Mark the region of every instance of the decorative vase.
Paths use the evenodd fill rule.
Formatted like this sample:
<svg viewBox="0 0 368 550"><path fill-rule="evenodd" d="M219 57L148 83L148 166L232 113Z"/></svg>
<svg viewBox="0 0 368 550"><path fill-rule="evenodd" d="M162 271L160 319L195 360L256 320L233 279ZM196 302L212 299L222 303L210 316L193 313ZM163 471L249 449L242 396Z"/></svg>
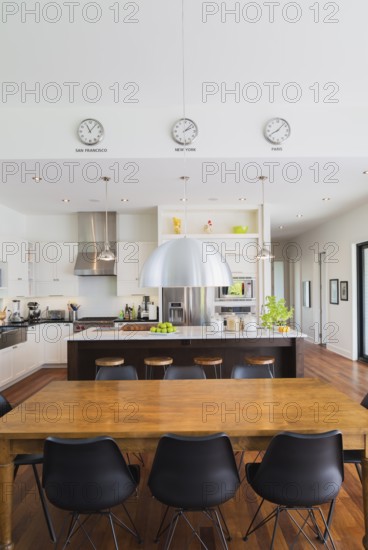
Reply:
<svg viewBox="0 0 368 550"><path fill-rule="evenodd" d="M172 219L173 223L174 231L175 234L181 234L181 219L179 218L173 217Z"/></svg>

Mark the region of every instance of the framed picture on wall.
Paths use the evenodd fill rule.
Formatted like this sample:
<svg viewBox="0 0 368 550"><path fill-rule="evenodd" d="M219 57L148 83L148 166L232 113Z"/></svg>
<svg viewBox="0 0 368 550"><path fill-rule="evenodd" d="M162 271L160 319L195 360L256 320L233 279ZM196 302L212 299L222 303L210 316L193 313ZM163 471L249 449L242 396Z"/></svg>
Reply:
<svg viewBox="0 0 368 550"><path fill-rule="evenodd" d="M335 305L339 304L339 280L337 279L330 279L329 282L329 286L330 304L335 304Z"/></svg>
<svg viewBox="0 0 368 550"><path fill-rule="evenodd" d="M340 297L341 301L348 301L348 281L341 281L340 284Z"/></svg>
<svg viewBox="0 0 368 550"><path fill-rule="evenodd" d="M303 307L311 308L311 281L303 281Z"/></svg>

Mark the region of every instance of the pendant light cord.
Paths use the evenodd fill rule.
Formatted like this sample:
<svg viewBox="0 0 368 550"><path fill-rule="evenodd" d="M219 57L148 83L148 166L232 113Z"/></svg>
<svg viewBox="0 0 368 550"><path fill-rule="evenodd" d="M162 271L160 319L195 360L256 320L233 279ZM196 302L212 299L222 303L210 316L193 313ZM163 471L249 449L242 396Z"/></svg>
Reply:
<svg viewBox="0 0 368 550"><path fill-rule="evenodd" d="M109 248L108 235L108 228L107 211L107 186L108 182L109 181L105 180L105 246L107 245Z"/></svg>
<svg viewBox="0 0 368 550"><path fill-rule="evenodd" d="M184 131L183 158L184 176L183 175L184 183L184 236L187 237L187 182L189 178L186 174L186 141L185 132L186 110L185 82L185 36L184 13L184 0L181 0L181 24L182 60L182 105L183 109Z"/></svg>

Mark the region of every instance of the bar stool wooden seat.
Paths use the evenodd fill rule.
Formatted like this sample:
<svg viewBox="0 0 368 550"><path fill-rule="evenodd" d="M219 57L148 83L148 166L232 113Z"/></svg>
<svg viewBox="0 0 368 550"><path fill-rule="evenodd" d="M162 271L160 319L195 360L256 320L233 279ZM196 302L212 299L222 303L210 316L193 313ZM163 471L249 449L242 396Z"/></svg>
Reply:
<svg viewBox="0 0 368 550"><path fill-rule="evenodd" d="M270 371L271 377L274 378L275 372L274 373L275 361L275 357L273 356L246 356L245 358L245 362L250 365L256 366L261 365L267 365Z"/></svg>
<svg viewBox="0 0 368 550"><path fill-rule="evenodd" d="M124 364L124 358L120 357L103 357L95 360L96 371L96 375L100 367L110 367L119 366Z"/></svg>
<svg viewBox="0 0 368 550"><path fill-rule="evenodd" d="M145 378L148 379L148 372L150 380L152 377L152 367L163 367L165 373L167 367L173 364L173 358L166 356L158 356L156 357L148 357L144 359L145 369Z"/></svg>
<svg viewBox="0 0 368 550"><path fill-rule="evenodd" d="M204 367L209 366L213 366L215 375L215 378L222 378L222 364L223 360L222 357L214 356L200 356L194 358L194 363L197 365ZM219 368L219 375L218 377L217 370L217 365Z"/></svg>

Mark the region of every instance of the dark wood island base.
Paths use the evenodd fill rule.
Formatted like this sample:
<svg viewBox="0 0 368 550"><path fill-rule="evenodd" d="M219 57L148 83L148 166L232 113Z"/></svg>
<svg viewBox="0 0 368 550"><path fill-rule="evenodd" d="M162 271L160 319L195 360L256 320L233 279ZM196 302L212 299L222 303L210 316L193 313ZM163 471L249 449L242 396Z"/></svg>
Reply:
<svg viewBox="0 0 368 550"><path fill-rule="evenodd" d="M92 339L83 338L83 334L71 337L68 342L68 380L90 380L95 378L95 360L100 357L109 356L124 356L125 364L137 367L139 378L145 378L144 357L163 355L172 357L175 365L189 366L194 364L194 357L201 355L215 355L223 358L222 377L229 378L234 364L244 364L246 355L272 355L276 358L275 367L275 376L286 378L304 377L304 339L300 334L278 337L244 338L240 337L198 338L187 338L182 330L180 335L169 335L165 337L152 337L149 332L146 338L142 337L142 332L139 338L129 337L120 338L103 334L100 339ZM162 369L159 369L152 374L153 378L162 378ZM214 377L213 369L208 369L206 375L210 378Z"/></svg>

